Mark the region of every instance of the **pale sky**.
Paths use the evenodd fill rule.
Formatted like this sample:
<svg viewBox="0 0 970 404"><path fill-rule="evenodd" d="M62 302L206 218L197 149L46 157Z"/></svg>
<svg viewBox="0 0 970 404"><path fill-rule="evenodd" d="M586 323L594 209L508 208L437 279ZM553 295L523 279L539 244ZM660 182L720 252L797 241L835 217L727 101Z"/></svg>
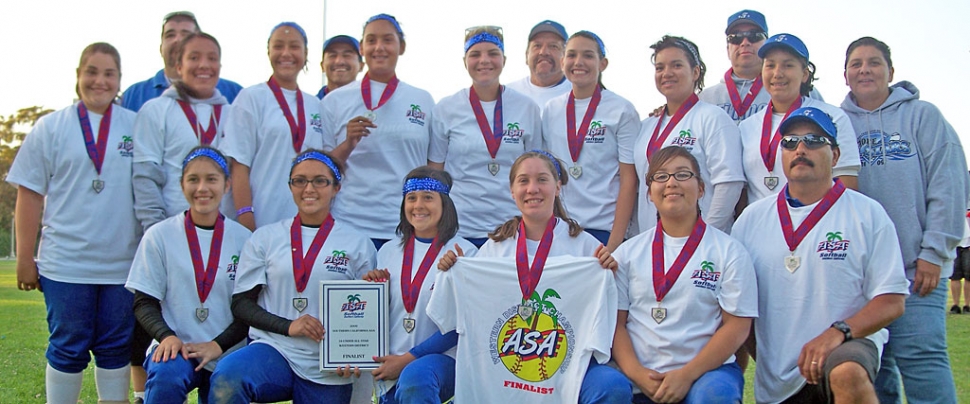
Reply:
<svg viewBox="0 0 970 404"><path fill-rule="evenodd" d="M429 91L437 100L471 84L462 62L464 28L479 25L498 25L504 27L507 62L501 81L510 82L528 74L524 56L529 29L540 20L553 19L563 24L569 33L588 29L603 38L610 63L603 76L604 85L632 102L643 116L664 101L654 86L649 46L665 34L681 35L697 43L708 69L706 84L715 85L729 66L723 33L728 15L745 8L760 10L766 16L770 35L789 32L801 38L808 46L811 61L817 66L816 85L828 103L839 106L848 91L843 78L844 52L851 40L871 35L892 47L896 81L909 80L919 88L921 99L936 104L961 136L964 145L970 145L970 102L959 94L970 94L970 23L970 2L961 0L911 2L900 0L874 1L833 0L790 2L733 2L705 0L669 2L643 1L543 1L513 0L471 1L330 0L327 6L325 35L348 34L359 38L366 18L383 11L398 17L407 39L406 53L399 59L397 71L399 79ZM168 1L151 3L140 1L102 0L79 2L34 0L4 4L4 23L0 25L0 40L6 53L0 66L0 115L8 115L25 106L40 105L57 110L70 104L74 98L75 70L81 50L91 42L106 41L118 47L122 58L122 90L133 83L147 79L163 66L158 50L162 17L170 11L189 10L195 13L202 29L218 38L223 50L221 76L247 86L266 81L272 72L266 54L266 41L272 27L282 21L296 21L309 34L309 71L300 78L300 87L314 95L323 82L319 68L324 32L323 0ZM552 10L539 5L557 4Z"/></svg>

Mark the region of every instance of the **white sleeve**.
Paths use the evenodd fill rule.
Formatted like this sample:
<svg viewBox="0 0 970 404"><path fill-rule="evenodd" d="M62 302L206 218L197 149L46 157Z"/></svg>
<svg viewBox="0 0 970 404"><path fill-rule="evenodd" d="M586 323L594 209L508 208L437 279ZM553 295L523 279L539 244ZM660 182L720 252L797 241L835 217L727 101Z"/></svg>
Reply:
<svg viewBox="0 0 970 404"><path fill-rule="evenodd" d="M869 259L865 261L863 289L866 298L870 300L881 294L909 294L909 283L906 279L903 261L895 226L884 211L879 206L874 206L869 210L874 213L872 217L872 223L862 224L865 231L869 232L866 242L869 247L867 253Z"/></svg>
<svg viewBox="0 0 970 404"><path fill-rule="evenodd" d="M150 102L143 106L137 114L134 124L133 132L135 141L133 155L132 163L151 162L161 166L163 163L163 157L165 150L166 131L165 130L166 119L165 115L164 100L159 100L154 102Z"/></svg>
<svg viewBox="0 0 970 404"><path fill-rule="evenodd" d="M239 163L251 168L257 145L257 133L260 128L259 118L261 111L257 110L251 91L243 91L237 96L229 113L224 131L226 137L223 148L224 153Z"/></svg>
<svg viewBox="0 0 970 404"><path fill-rule="evenodd" d="M623 243L619 246L616 251L612 254L618 265L618 268L614 274L617 293L617 310L629 311L630 304L629 291L629 277L632 270L633 261L629 258L630 250L630 244Z"/></svg>
<svg viewBox="0 0 970 404"><path fill-rule="evenodd" d="M620 163L629 164L634 164L633 148L641 128L641 121L637 112L630 103L626 109L625 107L618 123L616 136L618 151L618 158Z"/></svg>
<svg viewBox="0 0 970 404"><path fill-rule="evenodd" d="M616 285L613 278L613 274L600 268L598 262L590 265L595 267L600 273L597 284L600 293L595 293L596 296L600 296L602 300L599 302L601 309L596 317L590 330L594 330L590 346L593 351L593 356L599 364L604 364L610 361L613 338L616 327L618 304L618 294Z"/></svg>
<svg viewBox="0 0 970 404"><path fill-rule="evenodd" d="M730 314L739 317L758 318L758 294L756 274L750 257L746 249L739 242L729 239L730 243L725 250L729 255L724 268L720 270L722 278L717 284L717 298L721 309Z"/></svg>
<svg viewBox="0 0 970 404"><path fill-rule="evenodd" d="M125 287L132 292L137 291L147 294L161 301L165 300L167 292L167 270L168 266L164 246L161 242L165 235L158 234L162 226L154 226L147 231L138 246Z"/></svg>
<svg viewBox="0 0 970 404"><path fill-rule="evenodd" d="M745 183L742 181L732 181L734 182L717 183L713 185L713 193L709 212L704 212L705 220L714 227L726 233L730 234L734 216L734 211Z"/></svg>
<svg viewBox="0 0 970 404"><path fill-rule="evenodd" d="M248 291L259 285L267 285L266 270L268 264L266 261L266 253L262 244L262 238L260 232L258 231L246 241L240 254L240 258L237 270L237 277L235 282L233 294L236 294Z"/></svg>
<svg viewBox="0 0 970 404"><path fill-rule="evenodd" d="M6 181L15 186L22 186L41 195L46 195L50 179L53 172L53 159L49 150L49 144L53 135L48 129L49 124L48 120L54 117L48 116L40 119L25 138L6 176Z"/></svg>
<svg viewBox="0 0 970 404"><path fill-rule="evenodd" d="M321 126L322 150L329 152L333 150L337 145L335 137L329 134L327 130L328 126L325 121L321 121ZM322 120L327 118L325 111L323 98L318 101L320 106L319 108L321 119Z"/></svg>
<svg viewBox="0 0 970 404"><path fill-rule="evenodd" d="M533 102L529 102L527 106L531 120L531 128L526 129L526 135L523 143L525 151L530 151L536 149L541 149L544 145L541 116L538 106Z"/></svg>
<svg viewBox="0 0 970 404"><path fill-rule="evenodd" d="M706 123L712 130L704 135L704 151L706 158L706 166L710 173L710 180L711 184L739 181L745 181L742 162L742 146L737 125L721 109L711 117L714 122ZM736 200L732 203L731 210L733 210Z"/></svg>
<svg viewBox="0 0 970 404"><path fill-rule="evenodd" d="M447 157L449 144L449 129L443 120L446 114L439 110L446 108L443 102L434 106L437 113L433 114L430 120L430 138L428 154L428 160L437 163L444 163Z"/></svg>
<svg viewBox="0 0 970 404"><path fill-rule="evenodd" d="M833 176L858 176L861 166L861 161L857 142L857 138L855 130L849 118L841 109L833 108L831 114L837 129L837 140L839 144L840 155L837 163L833 170Z"/></svg>
<svg viewBox="0 0 970 404"><path fill-rule="evenodd" d="M458 314L456 288L454 281L455 271L462 264L460 259L458 263L448 271L438 271L434 284L435 289L430 298L426 311L428 316L439 328L442 334L458 329Z"/></svg>

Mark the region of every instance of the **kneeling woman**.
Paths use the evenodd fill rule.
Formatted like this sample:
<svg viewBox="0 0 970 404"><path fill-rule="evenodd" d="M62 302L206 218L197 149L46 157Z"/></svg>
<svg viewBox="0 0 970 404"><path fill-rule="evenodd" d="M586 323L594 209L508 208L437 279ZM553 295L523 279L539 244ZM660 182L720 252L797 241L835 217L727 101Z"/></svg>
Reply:
<svg viewBox="0 0 970 404"><path fill-rule="evenodd" d="M455 370L455 347L457 343L457 333L453 331L442 335L428 317L426 308L434 287L437 261L447 252L449 247L460 246L467 256L474 255L477 249L472 243L456 235L459 227L456 208L449 194L452 187L452 178L447 172L426 166L413 169L405 178L401 208L401 219L397 229L397 238L383 245L378 254L377 262L380 269L369 272L363 279L374 281L389 279L392 284L390 290L390 355L376 359L383 364L373 372L374 379L397 381L388 390L382 382L377 383L382 392L381 403L443 402L454 396Z"/></svg>
<svg viewBox="0 0 970 404"><path fill-rule="evenodd" d="M648 194L659 214L658 225L625 242L614 252L619 268L616 275L619 308L613 346L613 357L621 369L643 392L634 397L634 403L674 402L697 403L741 403L744 382L743 373L732 356L745 340L750 330L752 320L758 313L756 280L750 258L741 244L714 227L708 227L701 218L698 202L705 190L697 160L686 148L672 146L657 151L651 158L647 175Z"/></svg>
<svg viewBox="0 0 970 404"><path fill-rule="evenodd" d="M318 312L319 290L314 286L322 280L344 280L359 279L369 270L374 268L376 251L371 241L343 222L335 222L330 213L330 206L340 189L343 170L339 162L320 150L310 149L298 154L291 167L289 185L298 210L296 217L259 228L242 250L232 308L235 316L250 326L251 344L220 361L213 375L209 402L224 403L273 402L293 399L293 403L348 403L352 393L351 380L319 370L319 344L325 333ZM321 253L335 252L333 256L317 257Z"/></svg>
<svg viewBox="0 0 970 404"><path fill-rule="evenodd" d="M182 163L181 187L190 209L162 221L147 231L136 254L126 286L135 293L135 315L139 322L156 341L144 365L148 375L145 401L182 403L191 389L199 388L199 403L206 403L209 389L209 377L219 358L242 345L248 327L240 321L234 321L230 308L239 254L251 234L249 230L219 213L220 202L229 190L229 170L226 158L214 148L202 146L192 149ZM185 288L190 279L194 279L195 288ZM207 259L201 254L207 251Z"/></svg>

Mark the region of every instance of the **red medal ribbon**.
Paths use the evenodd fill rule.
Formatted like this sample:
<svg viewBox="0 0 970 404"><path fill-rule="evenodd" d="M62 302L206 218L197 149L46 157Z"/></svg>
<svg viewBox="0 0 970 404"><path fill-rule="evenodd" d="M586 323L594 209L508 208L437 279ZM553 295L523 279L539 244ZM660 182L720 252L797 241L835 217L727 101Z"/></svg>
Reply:
<svg viewBox="0 0 970 404"><path fill-rule="evenodd" d="M97 143L95 142L88 112L82 100L78 105L77 111L81 129L88 155L95 167L97 174L100 175L106 151L107 141L110 129L110 124L112 113L112 104L109 105L102 117L99 127Z"/></svg>
<svg viewBox="0 0 970 404"><path fill-rule="evenodd" d="M662 145L668 137L671 131L699 100L697 94L692 94L678 109L664 128L661 134L660 127L664 117L667 113L667 108L664 107L663 113L659 119L649 142L646 155L648 161L655 151L660 149Z"/></svg>
<svg viewBox="0 0 970 404"><path fill-rule="evenodd" d="M198 295L201 303L205 303L214 283L215 276L218 273L222 242L224 231L224 216L220 213L216 221L210 245L207 263L204 268L201 253L200 244L194 223L191 217L191 211L186 211L185 215L184 224L187 241L193 266Z"/></svg>
<svg viewBox="0 0 970 404"><path fill-rule="evenodd" d="M654 239L652 243L652 275L655 294L658 302L661 302L678 279L683 270L695 252L704 235L706 228L705 223L699 216L687 241L668 271L664 274L664 260L663 237L662 221L658 219L658 223L656 229Z"/></svg>
<svg viewBox="0 0 970 404"><path fill-rule="evenodd" d="M524 220L520 220L516 250L516 264L518 277L520 288L523 294L523 301L528 300L534 292L541 277L545 262L549 254L553 237L553 233L556 223L556 219L554 215L549 220L538 247L530 269L528 262L528 252Z"/></svg>
<svg viewBox="0 0 970 404"><path fill-rule="evenodd" d="M294 149L297 154L302 150L307 128L305 112L302 92L297 88L296 92L297 112L298 118L294 119L280 87L275 78L271 76L267 83L274 95L290 128Z"/></svg>
<svg viewBox="0 0 970 404"><path fill-rule="evenodd" d="M210 145L214 139L216 134L221 115L222 105L213 105L213 111L210 117L208 128L206 130L202 130L198 122L196 114L189 103L181 99L177 101L197 137L202 145Z"/></svg>
<svg viewBox="0 0 970 404"><path fill-rule="evenodd" d="M779 216L784 237L790 251L794 252L797 247L800 243L834 204L846 190L845 186L839 179L835 179L835 182L833 186L813 209L802 223L797 230L793 230L793 223L789 211L788 211L786 198L788 185L778 194L777 201L777 209Z"/></svg>
<svg viewBox="0 0 970 404"><path fill-rule="evenodd" d="M763 80L759 74L754 81L749 91L742 102L739 91L733 79L732 75L733 69L728 69L724 76L724 79L732 105L739 118L743 118L745 114L748 110L756 97L763 87Z"/></svg>
<svg viewBox="0 0 970 404"><path fill-rule="evenodd" d="M769 102L766 108L763 122L760 149L762 158L766 168L769 173L773 172L775 165L777 155L777 151L781 138L780 129L780 125L772 137L771 130L773 119L773 107L772 102ZM802 101L800 96L791 106L782 118L782 122L795 110L801 107Z"/></svg>
<svg viewBox="0 0 970 404"><path fill-rule="evenodd" d="M571 158L574 163L577 162L584 144L585 138L588 133L591 122L601 99L601 87L597 85L585 113L579 128L576 128L575 95L571 90L567 102L566 112L567 140Z"/></svg>
<svg viewBox="0 0 970 404"><path fill-rule="evenodd" d="M366 110L373 111L381 107L391 98L399 83L399 81L396 76L392 76L391 80L387 84L381 95L380 99L376 107L372 107L371 84L371 80L368 71L365 75L361 83L361 93Z"/></svg>
<svg viewBox="0 0 970 404"><path fill-rule="evenodd" d="M428 274L431 267L438 255L442 246L438 241L437 235L434 239L418 268L417 272L412 281L412 269L414 250L415 238L413 235L407 242L404 248L404 255L402 263L401 288L402 296L405 308L407 313L413 313L417 301L424 281Z"/></svg>
<svg viewBox="0 0 970 404"><path fill-rule="evenodd" d="M305 290L313 268L316 259L323 245L327 239L334 225L334 220L329 213L322 226L318 230L308 250L305 259L302 252L302 223L299 214L295 217L291 227L291 252L294 276L297 292L301 293Z"/></svg>
<svg viewBox="0 0 970 404"><path fill-rule="evenodd" d="M504 86L500 86L499 95L496 101L493 116L493 128L489 128L486 115L481 105L481 102L474 87L470 88L469 101L487 146L488 151L493 161L496 157L503 137L503 109L502 94L504 91Z"/></svg>

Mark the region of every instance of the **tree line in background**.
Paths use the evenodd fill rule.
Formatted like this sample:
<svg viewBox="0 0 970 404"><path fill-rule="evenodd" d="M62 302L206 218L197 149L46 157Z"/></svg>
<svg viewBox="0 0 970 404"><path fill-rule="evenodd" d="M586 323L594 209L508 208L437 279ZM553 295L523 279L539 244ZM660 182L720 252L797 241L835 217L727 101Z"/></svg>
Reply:
<svg viewBox="0 0 970 404"><path fill-rule="evenodd" d="M34 106L20 109L15 113L5 117L0 116L0 179L4 180L4 184L0 184L0 257L8 257L13 255L11 248L12 227L17 193L17 189L9 184L5 183L5 179L24 138L39 118L53 111L40 106Z"/></svg>

